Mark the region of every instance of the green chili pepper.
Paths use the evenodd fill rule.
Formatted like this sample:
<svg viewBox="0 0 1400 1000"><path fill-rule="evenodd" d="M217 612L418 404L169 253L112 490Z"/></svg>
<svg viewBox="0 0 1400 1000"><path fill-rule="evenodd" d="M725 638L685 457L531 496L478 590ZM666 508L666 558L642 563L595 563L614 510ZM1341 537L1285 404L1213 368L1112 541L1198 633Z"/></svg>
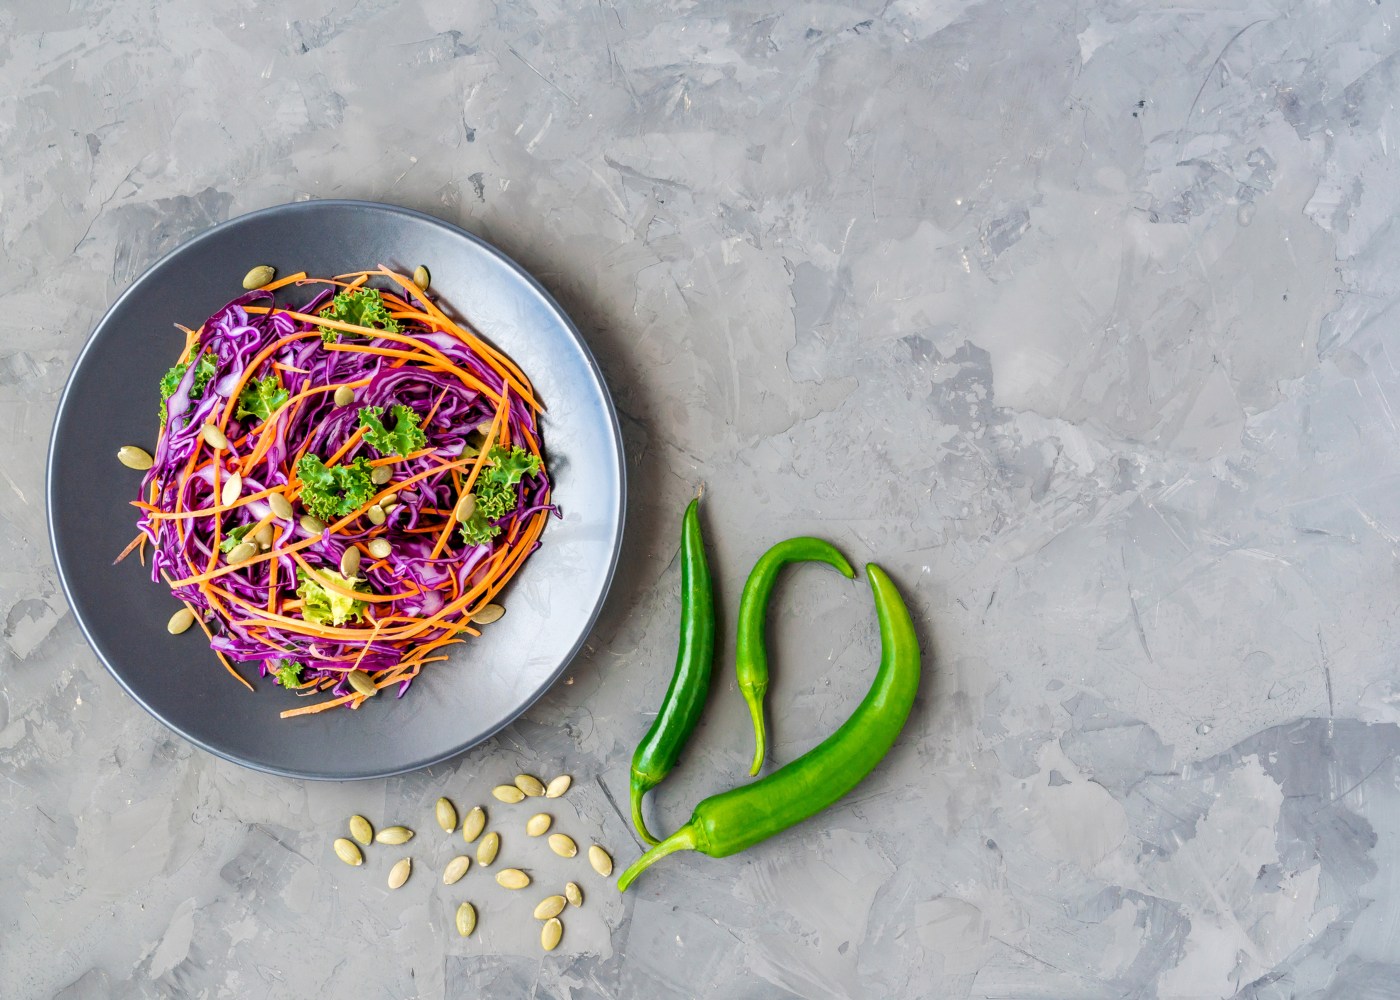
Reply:
<svg viewBox="0 0 1400 1000"><path fill-rule="evenodd" d="M641 872L661 858L680 850L695 850L715 858L735 854L814 815L852 790L889 751L906 721L918 689L920 674L920 651L911 616L892 580L876 566L868 563L866 570L874 597L882 645L882 660L869 692L847 721L820 745L765 778L700 801L687 823L633 863L620 877L617 888L624 891Z"/></svg>
<svg viewBox="0 0 1400 1000"><path fill-rule="evenodd" d="M736 675L738 686L751 714L756 746L750 774L757 775L766 754L766 730L764 718L764 701L769 685L769 671L764 636L768 605L778 574L784 566L794 562L817 561L828 563L850 580L856 573L841 553L825 540L809 537L796 537L777 543L758 560L748 578L741 599L738 620L736 651Z"/></svg>
<svg viewBox="0 0 1400 1000"><path fill-rule="evenodd" d="M715 640L715 621L712 584L699 521L699 497L690 502L683 519L681 549L681 611L679 644L674 674L653 724L636 749L631 765L630 796L632 819L641 837L650 844L659 843L647 829L641 811L643 795L663 780L677 762L684 747L701 716L710 686Z"/></svg>

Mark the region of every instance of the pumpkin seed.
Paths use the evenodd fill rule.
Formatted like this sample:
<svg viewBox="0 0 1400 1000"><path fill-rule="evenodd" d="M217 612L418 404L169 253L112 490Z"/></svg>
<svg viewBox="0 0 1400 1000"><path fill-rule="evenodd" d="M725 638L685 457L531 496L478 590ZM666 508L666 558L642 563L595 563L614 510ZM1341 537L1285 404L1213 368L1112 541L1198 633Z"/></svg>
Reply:
<svg viewBox="0 0 1400 1000"><path fill-rule="evenodd" d="M397 492L390 492L382 497L379 502L380 507L387 510L390 506L394 505L398 498Z"/></svg>
<svg viewBox="0 0 1400 1000"><path fill-rule="evenodd" d="M611 875L613 867L612 857L600 846L595 844L589 847L588 857L590 864L599 875L606 877Z"/></svg>
<svg viewBox="0 0 1400 1000"><path fill-rule="evenodd" d="M476 859L478 864L484 867L492 864L498 853L500 841L499 834L494 831L487 834L478 845L476 853Z"/></svg>
<svg viewBox="0 0 1400 1000"><path fill-rule="evenodd" d="M274 516L280 520L290 520L294 514L291 504L283 493L272 493L267 498L268 504Z"/></svg>
<svg viewBox="0 0 1400 1000"><path fill-rule="evenodd" d="M344 407L350 405L354 400L354 391L349 385L341 385L335 391L333 395L333 402L336 407Z"/></svg>
<svg viewBox="0 0 1400 1000"><path fill-rule="evenodd" d="M394 511L400 507L401 505L397 503L392 503L394 504L381 505L387 520L392 515Z"/></svg>
<svg viewBox="0 0 1400 1000"><path fill-rule="evenodd" d="M499 785L492 789L492 795L500 801L513 804L522 801L525 796L524 792L515 785Z"/></svg>
<svg viewBox="0 0 1400 1000"><path fill-rule="evenodd" d="M392 826L381 830L374 837L377 843L394 846L404 844L414 837L414 831L402 826Z"/></svg>
<svg viewBox="0 0 1400 1000"><path fill-rule="evenodd" d="M556 917L552 917L545 921L541 931L541 945L544 951L551 951L558 946L562 938L563 929L561 921Z"/></svg>
<svg viewBox="0 0 1400 1000"><path fill-rule="evenodd" d="M552 817L544 813L539 813L531 817L527 822L526 827L526 831L529 836L536 837L541 836L547 832L552 823Z"/></svg>
<svg viewBox="0 0 1400 1000"><path fill-rule="evenodd" d="M368 543L367 548L370 555L377 559L383 559L388 557L392 552L392 544L386 539L381 537L373 539Z"/></svg>
<svg viewBox="0 0 1400 1000"><path fill-rule="evenodd" d="M375 696L379 691L369 674L359 668L351 670L347 676L348 683L359 694L367 698Z"/></svg>
<svg viewBox="0 0 1400 1000"><path fill-rule="evenodd" d="M367 513L369 519L375 526L382 525L386 519L385 511L378 505L370 507Z"/></svg>
<svg viewBox="0 0 1400 1000"><path fill-rule="evenodd" d="M421 290L425 290L429 287L431 280L430 272L427 267L423 265L419 265L413 273L412 279L414 284Z"/></svg>
<svg viewBox="0 0 1400 1000"><path fill-rule="evenodd" d="M503 606L493 603L488 603L471 615L470 620L475 624L486 625L499 620L505 613ZM537 779L531 779L540 785L540 792L530 794L543 794L543 785L539 783Z"/></svg>
<svg viewBox="0 0 1400 1000"><path fill-rule="evenodd" d="M558 916L563 910L567 901L563 895L552 895L547 897L538 904L534 911L534 919L543 920Z"/></svg>
<svg viewBox="0 0 1400 1000"><path fill-rule="evenodd" d="M549 835L548 842L550 847L557 855L567 858L571 858L577 855L577 846L571 837L561 833Z"/></svg>
<svg viewBox="0 0 1400 1000"><path fill-rule="evenodd" d="M508 868L500 871L496 876L496 880L502 887L514 890L523 889L531 883L530 877L523 871L515 868Z"/></svg>
<svg viewBox="0 0 1400 1000"><path fill-rule="evenodd" d="M388 482L392 477L392 470L390 466L376 466L371 474L371 480L374 485L382 485Z"/></svg>
<svg viewBox="0 0 1400 1000"><path fill-rule="evenodd" d="M205 423L201 428L201 436L206 444L216 450L224 450L228 448L229 444L227 437L223 431L211 423Z"/></svg>
<svg viewBox="0 0 1400 1000"><path fill-rule="evenodd" d="M482 420L474 429L475 432L480 434L484 437L489 437L494 425L492 420Z"/></svg>
<svg viewBox="0 0 1400 1000"><path fill-rule="evenodd" d="M542 782L534 776L526 774L520 774L515 777L514 782L517 788L527 796L534 797L543 796L545 788Z"/></svg>
<svg viewBox="0 0 1400 1000"><path fill-rule="evenodd" d="M583 904L583 896L580 888L575 882L568 882L565 887L564 894L569 903L575 907L581 907Z"/></svg>
<svg viewBox="0 0 1400 1000"><path fill-rule="evenodd" d="M222 485L220 499L223 506L232 506L240 495L242 487L242 476L235 471Z"/></svg>
<svg viewBox="0 0 1400 1000"><path fill-rule="evenodd" d="M545 797L550 798L557 798L563 796L571 786L572 780L571 776L566 774L562 774L551 780L546 787L545 793Z"/></svg>
<svg viewBox="0 0 1400 1000"><path fill-rule="evenodd" d="M343 552L339 564L341 574L348 578L355 577L360 567L362 559L361 552L357 546L351 545Z"/></svg>
<svg viewBox="0 0 1400 1000"><path fill-rule="evenodd" d="M372 841L374 836L372 826L367 819L359 815L355 815L350 818L348 825L352 837L362 845L369 845Z"/></svg>
<svg viewBox="0 0 1400 1000"><path fill-rule="evenodd" d="M359 866L363 864L363 857L358 846L350 840L343 838L337 838L332 845L337 856L348 865Z"/></svg>
<svg viewBox="0 0 1400 1000"><path fill-rule="evenodd" d="M299 524L303 531L313 536L322 534L326 528L326 524L318 519L308 514L302 516L299 520Z"/></svg>
<svg viewBox="0 0 1400 1000"><path fill-rule="evenodd" d="M388 877L387 884L390 889L396 889L405 884L411 873L411 858L405 857L397 862L391 869Z"/></svg>
<svg viewBox="0 0 1400 1000"><path fill-rule="evenodd" d="M440 797L435 804L435 812L437 821L444 831L450 833L455 831L457 823L457 812L451 802L444 797Z"/></svg>
<svg viewBox="0 0 1400 1000"><path fill-rule="evenodd" d="M467 814L463 821L461 830L464 841L469 842L475 841L479 837L485 826L486 816L484 810L479 806L474 806Z"/></svg>
<svg viewBox="0 0 1400 1000"><path fill-rule="evenodd" d="M240 543L227 553L226 559L227 563L232 565L241 563L249 559L257 553L257 546L255 542L245 541Z"/></svg>
<svg viewBox="0 0 1400 1000"><path fill-rule="evenodd" d="M464 876L470 867L470 858L465 855L460 855L453 858L446 867L442 879L443 883L447 885L453 885Z"/></svg>
<svg viewBox="0 0 1400 1000"><path fill-rule="evenodd" d="M454 518L459 522L466 522L473 516L476 506L476 496L472 493L466 493L461 496L454 508L453 513Z"/></svg>
<svg viewBox="0 0 1400 1000"><path fill-rule="evenodd" d="M464 938L470 936L475 928L477 918L475 908L468 902L463 902L459 907L456 913L455 920L457 931Z"/></svg>
<svg viewBox="0 0 1400 1000"><path fill-rule="evenodd" d="M167 623L167 632L172 635L179 635L186 631L194 624L195 614L190 608L184 607L174 613Z"/></svg>
<svg viewBox="0 0 1400 1000"><path fill-rule="evenodd" d="M253 268L243 277L242 286L246 291L260 288L270 283L274 278L276 274L275 268L269 265L261 265Z"/></svg>
<svg viewBox="0 0 1400 1000"><path fill-rule="evenodd" d="M134 470L143 471L151 469L154 463L153 457L145 450L139 447L128 445L119 449L117 455L119 461L125 466Z"/></svg>

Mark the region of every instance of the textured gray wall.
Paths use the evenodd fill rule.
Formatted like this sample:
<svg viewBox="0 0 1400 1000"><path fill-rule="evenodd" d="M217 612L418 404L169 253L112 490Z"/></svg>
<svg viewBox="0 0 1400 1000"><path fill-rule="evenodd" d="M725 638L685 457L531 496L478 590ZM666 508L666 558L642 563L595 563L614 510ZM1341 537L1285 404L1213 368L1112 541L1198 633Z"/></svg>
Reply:
<svg viewBox="0 0 1400 1000"><path fill-rule="evenodd" d="M1191 7L1117 0L824 4L656 3L100 0L63 10L16 2L0 11L0 618L0 984L13 997L513 997L1398 998L1400 686L1393 665L1400 470L1395 308L1400 295L1397 6L1352 0L1230 0ZM578 321L604 367L623 418L633 496L620 579L601 623L568 677L517 725L454 764L390 781L332 787L261 777L192 750L126 699L86 647L56 588L41 505L44 445L70 363L108 302L158 255L214 222L270 204L328 195L391 201L437 214L495 242L537 274ZM671 858L622 898L595 880L559 951L542 959L529 916L481 887L479 936L463 943L451 929L449 896L428 871L389 899L381 868L353 873L330 858L327 840L351 811L424 823L438 793L468 804L521 767L578 778L560 816L630 860L637 850L606 794L623 795L628 756L665 684L675 647L677 518L702 479L726 633L747 567L776 538L809 531L885 565L908 590L931 652L927 688L892 758L827 816L735 859ZM865 593L813 568L785 583L776 644L777 755L788 760L831 730L865 689L878 651ZM744 772L747 722L727 674L688 760L657 798L664 824Z"/></svg>

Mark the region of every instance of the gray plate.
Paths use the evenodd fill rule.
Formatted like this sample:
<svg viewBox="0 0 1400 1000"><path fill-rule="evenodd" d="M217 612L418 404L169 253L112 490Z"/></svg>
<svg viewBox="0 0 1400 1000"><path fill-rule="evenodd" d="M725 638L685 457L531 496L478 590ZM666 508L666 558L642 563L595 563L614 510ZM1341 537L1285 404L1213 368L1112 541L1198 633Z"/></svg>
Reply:
<svg viewBox="0 0 1400 1000"><path fill-rule="evenodd" d="M386 205L347 201L312 201L269 208L219 225L176 249L143 274L110 308L79 357L59 405L49 456L47 487L51 538L64 592L86 637L118 682L151 714L198 746L239 764L282 775L323 779L369 778L410 771L456 755L505 727L548 689L579 649L603 604L620 550L624 517L625 477L617 418L598 367L574 325L537 282L500 251L454 226L422 214ZM133 557L114 567L112 560L136 533L133 507L141 475L119 465L114 455L126 443L152 448L157 430L158 380L177 355L181 336L171 324L197 325L237 293L247 268L262 263L324 276L383 263L404 273L426 262L441 303L511 355L531 377L546 411L540 426L562 519L550 519L541 543L504 594L507 616L457 650L451 662L430 665L404 698L378 697L357 711L339 709L282 721L278 712L304 702L265 679L252 695L226 675L197 629L172 638L163 627L178 605ZM289 288L288 296L301 302L308 292Z"/></svg>

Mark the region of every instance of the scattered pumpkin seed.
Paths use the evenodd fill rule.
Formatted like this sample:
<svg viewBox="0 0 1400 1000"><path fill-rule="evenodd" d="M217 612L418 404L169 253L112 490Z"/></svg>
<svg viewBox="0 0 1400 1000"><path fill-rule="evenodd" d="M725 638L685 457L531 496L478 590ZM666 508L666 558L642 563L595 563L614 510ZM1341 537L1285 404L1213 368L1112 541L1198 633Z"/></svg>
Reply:
<svg viewBox="0 0 1400 1000"><path fill-rule="evenodd" d="M120 448L117 454L118 460L125 466L134 470L143 471L151 469L154 463L153 457L145 450L139 447L128 445Z"/></svg>
<svg viewBox="0 0 1400 1000"><path fill-rule="evenodd" d="M500 619L505 613L503 606L493 603L488 603L469 616L472 623L482 625L490 624ZM543 785L541 784L539 793L530 794L543 794ZM538 784L538 779L534 779Z"/></svg>
<svg viewBox="0 0 1400 1000"><path fill-rule="evenodd" d="M493 863L499 850L500 838L498 832L492 831L485 836L478 845L476 853L476 858L478 865L485 867Z"/></svg>
<svg viewBox="0 0 1400 1000"><path fill-rule="evenodd" d="M276 269L269 265L260 265L249 270L243 279L242 286L246 291L260 288L270 283L276 275Z"/></svg>
<svg viewBox="0 0 1400 1000"><path fill-rule="evenodd" d="M271 546L273 530L271 523L267 523L261 525L250 537L255 540L261 549L266 550Z"/></svg>
<svg viewBox="0 0 1400 1000"><path fill-rule="evenodd" d="M358 814L351 817L348 824L352 837L361 844L367 846L372 842L374 835L372 826L366 818Z"/></svg>
<svg viewBox="0 0 1400 1000"><path fill-rule="evenodd" d="M395 504L398 499L398 492L390 492L382 497L379 502L380 507L387 510L391 506Z"/></svg>
<svg viewBox="0 0 1400 1000"><path fill-rule="evenodd" d="M367 698L376 696L378 690L369 674L359 668L351 670L347 676L348 683L359 694Z"/></svg>
<svg viewBox="0 0 1400 1000"><path fill-rule="evenodd" d="M371 556L377 559L387 558L391 554L393 549L391 544L387 539L380 537L371 540L367 546L368 551Z"/></svg>
<svg viewBox="0 0 1400 1000"><path fill-rule="evenodd" d="M590 864L599 875L606 877L611 875L613 867L612 857L600 846L595 844L589 847L588 857Z"/></svg>
<svg viewBox="0 0 1400 1000"><path fill-rule="evenodd" d="M536 777L526 774L520 774L515 777L514 782L517 788L527 796L534 797L543 796L545 789L543 783Z"/></svg>
<svg viewBox="0 0 1400 1000"><path fill-rule="evenodd" d="M514 890L522 889L528 886L531 881L530 877L522 870L514 868L506 868L497 873L496 880L502 887Z"/></svg>
<svg viewBox="0 0 1400 1000"><path fill-rule="evenodd" d="M405 827L396 825L382 829L376 834L374 839L377 843L394 846L401 845L408 842L414 835L413 831Z"/></svg>
<svg viewBox="0 0 1400 1000"><path fill-rule="evenodd" d="M337 856L348 865L359 866L363 864L363 856L358 846L350 840L343 838L337 838L332 845Z"/></svg>
<svg viewBox="0 0 1400 1000"><path fill-rule="evenodd" d="M230 446L226 435L220 428L210 423L205 423L201 428L201 436L205 443L215 450L225 450Z"/></svg>
<svg viewBox="0 0 1400 1000"><path fill-rule="evenodd" d="M463 902L459 907L456 913L455 920L457 931L464 938L470 936L475 928L477 918L475 908L468 902Z"/></svg>
<svg viewBox="0 0 1400 1000"><path fill-rule="evenodd" d="M453 858L446 867L442 879L444 885L452 885L461 879L467 872L470 866L470 858L465 855L460 855Z"/></svg>
<svg viewBox="0 0 1400 1000"><path fill-rule="evenodd" d="M350 405L354 400L354 391L349 385L341 385L335 391L333 395L333 402L336 407L344 407Z"/></svg>
<svg viewBox="0 0 1400 1000"><path fill-rule="evenodd" d="M389 889L396 889L405 884L411 873L411 858L406 857L401 859L391 868L387 882Z"/></svg>
<svg viewBox="0 0 1400 1000"><path fill-rule="evenodd" d="M385 511L378 505L370 507L367 513L369 520L375 525L382 525L386 519Z"/></svg>
<svg viewBox="0 0 1400 1000"><path fill-rule="evenodd" d="M563 910L567 902L563 895L551 895L542 900L536 907L534 911L534 919L543 920L558 916Z"/></svg>
<svg viewBox="0 0 1400 1000"><path fill-rule="evenodd" d="M453 513L454 518L459 522L466 522L473 516L476 506L476 496L472 493L465 493L460 498L454 508Z"/></svg>
<svg viewBox="0 0 1400 1000"><path fill-rule="evenodd" d="M571 837L561 833L549 835L548 842L550 847L557 855L567 858L571 858L577 855L577 845Z"/></svg>
<svg viewBox="0 0 1400 1000"><path fill-rule="evenodd" d="M238 472L234 472L222 485L220 499L223 506L232 506L240 495L242 488L242 477Z"/></svg>
<svg viewBox="0 0 1400 1000"><path fill-rule="evenodd" d="M421 290L425 290L429 287L431 280L429 269L424 265L419 265L413 273L412 279L414 284Z"/></svg>
<svg viewBox="0 0 1400 1000"><path fill-rule="evenodd" d="M381 505L387 520L392 515L394 511L402 505L396 503L386 504Z"/></svg>
<svg viewBox="0 0 1400 1000"><path fill-rule="evenodd" d="M294 514L291 504L283 493L272 493L267 498L268 504L274 516L280 520L290 520Z"/></svg>
<svg viewBox="0 0 1400 1000"><path fill-rule="evenodd" d="M374 485L382 485L388 482L392 477L392 470L390 466L376 466L371 474L371 480Z"/></svg>
<svg viewBox="0 0 1400 1000"><path fill-rule="evenodd" d="M474 806L467 814L463 820L461 830L464 841L469 842L475 841L481 834L485 826L486 818L484 810L479 806Z"/></svg>
<svg viewBox="0 0 1400 1000"><path fill-rule="evenodd" d="M563 928L560 920L556 917L552 917L545 921L541 931L541 947L547 952L556 949L562 938Z"/></svg>
<svg viewBox="0 0 1400 1000"><path fill-rule="evenodd" d="M529 836L538 837L546 833L552 824L552 817L544 813L538 813L531 817L527 822L526 827L526 831Z"/></svg>
<svg viewBox="0 0 1400 1000"><path fill-rule="evenodd" d="M184 607L174 613L167 623L167 632L172 635L178 635L188 630L195 623L195 614L190 608Z"/></svg>
<svg viewBox="0 0 1400 1000"><path fill-rule="evenodd" d="M525 796L525 793L521 789L514 785L499 785L492 789L492 795L500 801L511 804L521 802Z"/></svg>
<svg viewBox="0 0 1400 1000"><path fill-rule="evenodd" d="M561 774L550 781L546 787L545 793L545 797L550 798L557 798L563 796L571 786L572 780L571 776L565 774Z"/></svg>
<svg viewBox="0 0 1400 1000"><path fill-rule="evenodd" d="M319 535L323 533L327 527L325 523L311 515L307 514L302 516L299 520L299 524L303 531L311 535Z"/></svg>
<svg viewBox="0 0 1400 1000"><path fill-rule="evenodd" d="M359 570L362 560L360 549L354 545L349 545L342 554L339 565L341 574L348 578L355 577Z"/></svg>
<svg viewBox="0 0 1400 1000"><path fill-rule="evenodd" d="M583 896L580 888L575 882L568 882L565 887L564 894L569 903L575 907L581 907L583 904Z"/></svg>
<svg viewBox="0 0 1400 1000"><path fill-rule="evenodd" d="M243 541L238 544L231 550L227 553L226 560L228 564L239 564L249 559L257 553L257 546L255 542L247 541Z"/></svg>
<svg viewBox="0 0 1400 1000"><path fill-rule="evenodd" d="M437 821L444 831L450 833L455 831L457 823L457 812L452 803L444 797L440 797L435 804L435 812Z"/></svg>
<svg viewBox="0 0 1400 1000"><path fill-rule="evenodd" d="M482 420L474 429L475 432L480 434L485 437L490 437L493 426L493 420Z"/></svg>

